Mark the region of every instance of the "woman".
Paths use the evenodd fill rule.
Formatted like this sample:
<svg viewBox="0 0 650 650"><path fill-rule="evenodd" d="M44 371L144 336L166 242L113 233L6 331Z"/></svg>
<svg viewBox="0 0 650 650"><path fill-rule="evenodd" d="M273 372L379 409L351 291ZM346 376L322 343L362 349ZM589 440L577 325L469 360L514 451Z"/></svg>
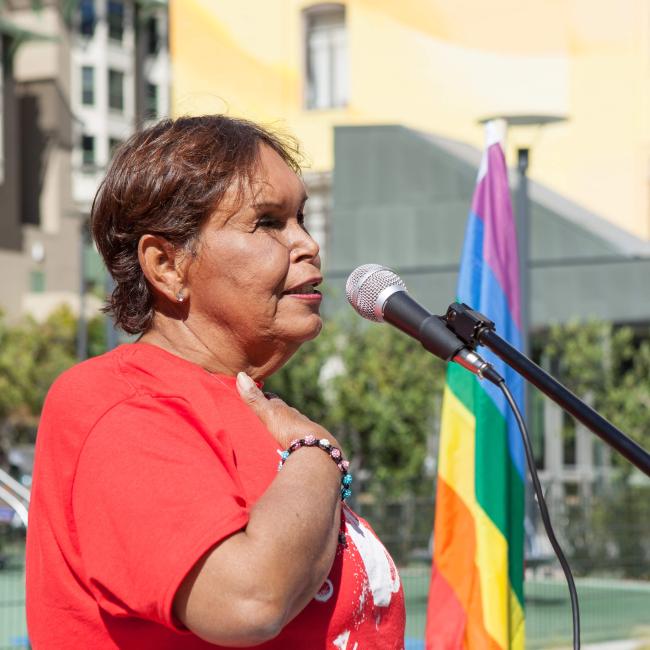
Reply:
<svg viewBox="0 0 650 650"><path fill-rule="evenodd" d="M333 435L274 396L267 400L259 384L321 330L319 248L304 228L303 207L307 199L292 150L275 136L247 121L214 116L165 121L133 136L115 157L93 206L92 229L96 244L117 285L109 304L119 326L140 339L68 370L55 382L46 401L39 430L27 546L27 614L33 648L207 649L215 646L350 650L403 648L404 598L395 566L372 532L342 502L350 481Z"/></svg>

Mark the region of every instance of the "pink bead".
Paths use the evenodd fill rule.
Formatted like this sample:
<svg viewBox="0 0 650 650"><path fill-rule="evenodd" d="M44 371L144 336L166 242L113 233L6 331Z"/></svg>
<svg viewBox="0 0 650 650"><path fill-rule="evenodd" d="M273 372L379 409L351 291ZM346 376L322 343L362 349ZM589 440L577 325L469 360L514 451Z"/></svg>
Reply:
<svg viewBox="0 0 650 650"><path fill-rule="evenodd" d="M338 465L339 469L340 469L343 471L348 471L349 467L349 461L346 460L342 460Z"/></svg>
<svg viewBox="0 0 650 650"><path fill-rule="evenodd" d="M304 444L307 446L312 446L316 444L316 440L315 436L314 436L310 434L310 435L305 436L304 440Z"/></svg>
<svg viewBox="0 0 650 650"><path fill-rule="evenodd" d="M338 448L332 448L330 451L330 456L336 460L340 459L342 457L341 452Z"/></svg>

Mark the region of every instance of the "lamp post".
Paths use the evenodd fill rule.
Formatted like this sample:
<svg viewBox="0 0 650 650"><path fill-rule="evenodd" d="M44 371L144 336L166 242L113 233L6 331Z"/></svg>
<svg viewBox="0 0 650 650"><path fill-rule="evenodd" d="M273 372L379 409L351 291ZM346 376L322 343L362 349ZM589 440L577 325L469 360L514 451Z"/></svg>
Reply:
<svg viewBox="0 0 650 650"><path fill-rule="evenodd" d="M517 163L518 179L515 211L517 222L517 233L520 273L520 296L522 339L522 351L525 356L530 357L530 226L530 210L528 190L528 180L527 173L529 162L529 148L517 148ZM525 413L528 413L528 391L526 390L524 395L525 401Z"/></svg>

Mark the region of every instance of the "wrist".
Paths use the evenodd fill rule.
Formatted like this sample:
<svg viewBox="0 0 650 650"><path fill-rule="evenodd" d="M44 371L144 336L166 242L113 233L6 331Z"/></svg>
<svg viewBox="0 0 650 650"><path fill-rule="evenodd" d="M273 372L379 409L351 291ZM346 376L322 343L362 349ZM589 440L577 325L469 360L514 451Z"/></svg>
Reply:
<svg viewBox="0 0 650 650"><path fill-rule="evenodd" d="M351 486L353 479L349 469L349 463L343 456L341 449L335 445L327 438L318 438L311 433L303 438L292 440L287 449L281 452L281 461L280 459L278 470L282 469L283 465L293 453L303 448L316 448L328 455L339 471L340 477L340 493L341 501L344 501L352 495Z"/></svg>

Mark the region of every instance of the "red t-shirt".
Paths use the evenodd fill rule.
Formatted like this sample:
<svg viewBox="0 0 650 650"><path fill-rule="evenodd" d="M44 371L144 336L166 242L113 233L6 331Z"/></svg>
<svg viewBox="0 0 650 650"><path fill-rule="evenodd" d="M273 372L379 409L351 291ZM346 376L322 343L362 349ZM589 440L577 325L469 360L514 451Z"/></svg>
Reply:
<svg viewBox="0 0 650 650"><path fill-rule="evenodd" d="M250 509L276 476L279 456L276 441L238 395L233 377L215 375L149 344L130 344L79 365L63 374L52 387L45 403L38 435L27 544L27 616L30 639L35 650L69 648L160 650L207 650L214 647L185 630L172 614L175 591L198 559L219 541L246 526ZM390 557L366 524L346 508L347 549L339 549L328 578L315 598L274 640L257 647L266 649L397 650L403 648L405 613L400 578Z"/></svg>

